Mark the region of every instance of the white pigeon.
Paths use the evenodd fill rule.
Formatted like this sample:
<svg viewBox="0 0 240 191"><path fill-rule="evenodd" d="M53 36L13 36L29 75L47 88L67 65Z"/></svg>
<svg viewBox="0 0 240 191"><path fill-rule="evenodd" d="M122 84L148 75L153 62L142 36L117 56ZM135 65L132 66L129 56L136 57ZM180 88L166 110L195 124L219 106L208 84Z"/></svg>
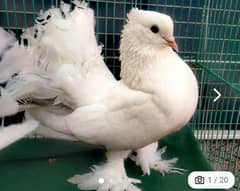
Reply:
<svg viewBox="0 0 240 191"><path fill-rule="evenodd" d="M89 81L89 90L86 86L86 91L94 91L91 93L81 94L81 86L77 89L78 82L74 91L79 92L81 103L83 96L88 95L91 100L84 105L83 104L75 105L74 111L67 115L58 115L53 112L39 108L32 109L30 113L44 125L54 131L68 136L72 136L76 139L92 144L105 146L107 150L107 161L104 165L96 167L92 172L82 175L76 175L68 180L77 185L80 189L89 190L140 190L131 183L139 183L139 180L128 178L124 168L123 160L130 154L131 150L137 150L137 155L134 159L141 167L145 174L149 174L151 169L158 170L163 173L179 170L172 165L176 162L175 158L171 160L167 161L162 160L161 155L165 149L157 151L157 141L165 136L174 132L181 128L189 121L195 110L198 98L198 87L196 79L193 73L189 67L171 48L177 49L173 34L173 20L168 16L157 12L132 9L128 15L127 23L123 28L120 48L121 72L122 80L117 82L111 77L100 79L96 82L96 77ZM106 67L99 72L95 64L88 66L88 73L92 75L96 69L96 74L102 77L105 75L103 71L108 71ZM95 59L91 59L91 63L103 63L102 58L97 56ZM88 86L88 77L91 79L90 75L84 75ZM70 84L74 86L74 82L70 80ZM58 84L58 89L63 84ZM78 95L74 99L78 100ZM92 97L99 97L95 99Z"/></svg>

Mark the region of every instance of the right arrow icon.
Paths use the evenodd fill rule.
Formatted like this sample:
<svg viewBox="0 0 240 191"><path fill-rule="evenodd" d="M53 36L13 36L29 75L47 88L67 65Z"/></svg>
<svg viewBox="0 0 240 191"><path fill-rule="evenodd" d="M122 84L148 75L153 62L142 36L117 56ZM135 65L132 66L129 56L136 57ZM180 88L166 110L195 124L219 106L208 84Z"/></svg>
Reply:
<svg viewBox="0 0 240 191"><path fill-rule="evenodd" d="M216 89L214 88L212 89L216 92L217 96L218 97L214 97L216 98L212 101L215 102L221 97L221 96L220 92Z"/></svg>

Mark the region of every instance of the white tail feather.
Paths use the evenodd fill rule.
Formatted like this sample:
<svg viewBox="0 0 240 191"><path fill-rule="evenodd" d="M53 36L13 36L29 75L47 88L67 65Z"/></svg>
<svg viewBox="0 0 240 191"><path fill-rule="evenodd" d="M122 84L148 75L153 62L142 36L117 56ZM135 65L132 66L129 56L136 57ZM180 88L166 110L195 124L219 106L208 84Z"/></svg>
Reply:
<svg viewBox="0 0 240 191"><path fill-rule="evenodd" d="M4 117L10 115L16 114L18 111L18 103L10 96L8 92L1 88L0 90L1 90L0 104L1 108L0 111L0 117Z"/></svg>
<svg viewBox="0 0 240 191"><path fill-rule="evenodd" d="M17 73L24 67L30 64L31 63L31 59L30 55L24 47L19 45L15 38L15 36L1 28L0 29L0 58L1 56L0 65L0 83L4 82L11 78L13 74Z"/></svg>
<svg viewBox="0 0 240 191"><path fill-rule="evenodd" d="M3 51L5 51L8 46L12 44L12 43L16 41L15 37L13 37L15 36L6 31L2 28L0 26L0 43L1 41L0 46L0 55L2 55Z"/></svg>
<svg viewBox="0 0 240 191"><path fill-rule="evenodd" d="M6 147L20 139L27 135L37 128L39 123L38 122L33 120L28 120L30 121L26 121L20 124L12 125L9 126L0 130L0 150Z"/></svg>

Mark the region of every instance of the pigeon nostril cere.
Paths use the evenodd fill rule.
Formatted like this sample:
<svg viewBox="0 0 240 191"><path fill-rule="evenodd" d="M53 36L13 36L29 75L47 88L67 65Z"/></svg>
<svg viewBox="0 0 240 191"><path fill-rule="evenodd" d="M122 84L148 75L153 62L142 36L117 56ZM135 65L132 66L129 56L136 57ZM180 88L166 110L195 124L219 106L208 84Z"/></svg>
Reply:
<svg viewBox="0 0 240 191"><path fill-rule="evenodd" d="M104 178L99 178L98 181L99 184L103 184L105 182Z"/></svg>

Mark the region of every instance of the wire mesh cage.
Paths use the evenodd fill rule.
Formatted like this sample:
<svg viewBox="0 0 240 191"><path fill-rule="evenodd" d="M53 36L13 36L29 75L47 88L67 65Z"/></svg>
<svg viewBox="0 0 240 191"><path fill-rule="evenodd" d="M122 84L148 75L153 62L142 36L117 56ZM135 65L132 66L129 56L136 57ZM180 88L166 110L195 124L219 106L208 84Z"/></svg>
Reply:
<svg viewBox="0 0 240 191"><path fill-rule="evenodd" d="M240 1L236 0L207 0L197 1L191 0L187 1L181 0L133 0L129 1L121 0L88 0L91 7L95 10L96 22L96 29L98 41L104 44L103 55L107 64L116 77L119 78L120 64L118 59L119 55L119 49L120 32L125 21L127 12L133 7L137 7L142 9L159 11L168 14L174 19L175 25L175 36L180 50L179 54L193 69L197 77L199 84L200 99L197 110L190 123L206 157L211 164L214 170L227 170L233 172L236 177L236 183L232 190L240 190L240 86L240 34L239 29L240 23ZM59 6L61 1L55 0L0 0L0 26L15 32L19 38L22 29L32 25L37 14L42 9L44 10L52 6ZM221 97L216 101L216 91L221 92Z"/></svg>

